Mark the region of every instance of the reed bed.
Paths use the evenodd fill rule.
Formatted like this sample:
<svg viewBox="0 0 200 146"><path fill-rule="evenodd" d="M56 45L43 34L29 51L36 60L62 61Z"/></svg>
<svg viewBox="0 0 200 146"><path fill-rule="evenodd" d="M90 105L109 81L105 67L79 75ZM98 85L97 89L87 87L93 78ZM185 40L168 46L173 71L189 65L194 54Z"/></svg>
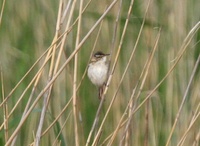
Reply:
<svg viewBox="0 0 200 146"><path fill-rule="evenodd" d="M38 0L32 1L23 0L17 1L11 1L2 0L0 10L0 83L1 88L0 109L0 145L11 146L17 145L45 146L49 145L60 146L109 146L113 145L128 146L200 146L200 74L199 69L200 63L200 30L199 11L200 3L194 0L190 1L183 0L169 1L144 0L140 1L128 0L124 1L118 0L101 1L87 0L65 0L55 1L51 0L43 1ZM93 53L98 50L110 54L110 67L108 79L101 102L98 98L97 88L90 82L87 76L87 67Z"/></svg>

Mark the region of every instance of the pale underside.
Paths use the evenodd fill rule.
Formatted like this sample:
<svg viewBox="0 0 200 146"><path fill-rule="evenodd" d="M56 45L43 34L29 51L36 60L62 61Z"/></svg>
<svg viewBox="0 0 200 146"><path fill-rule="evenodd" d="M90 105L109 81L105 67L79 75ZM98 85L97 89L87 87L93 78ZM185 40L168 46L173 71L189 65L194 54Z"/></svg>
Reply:
<svg viewBox="0 0 200 146"><path fill-rule="evenodd" d="M99 87L104 86L102 85L106 82L108 71L108 64L106 64L106 57L103 57L102 59L96 62L90 64L88 70L88 76L93 84Z"/></svg>

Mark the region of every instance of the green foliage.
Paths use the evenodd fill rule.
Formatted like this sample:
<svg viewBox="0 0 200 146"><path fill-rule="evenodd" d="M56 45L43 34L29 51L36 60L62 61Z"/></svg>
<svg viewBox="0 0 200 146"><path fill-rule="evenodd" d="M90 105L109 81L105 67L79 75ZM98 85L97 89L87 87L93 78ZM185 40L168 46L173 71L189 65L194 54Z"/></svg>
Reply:
<svg viewBox="0 0 200 146"><path fill-rule="evenodd" d="M146 63L150 62L151 64L149 70L146 69L147 77L141 89L136 88L136 93L133 98L134 109L139 106L162 79L173 65L182 48L184 40L189 32L199 20L199 16L195 11L199 11L200 3L196 1L189 2L185 1L163 1L159 0L151 2L137 47L121 85L120 81L127 65L137 40L144 17L147 5L147 1L134 1L133 7L131 12L128 26L122 44L117 64L112 77L100 114L99 123L92 136L89 145L93 142L95 135L105 116L109 106L112 105L101 130L101 137L97 145L100 145L107 138L105 146L110 139L109 135L115 131L124 113L135 87L142 84L141 81L145 78L144 73L141 79L140 77ZM37 61L42 55L52 44L57 29L56 28L59 6L59 1L48 0L44 2L39 0L33 1L22 0L18 1L6 1L0 28L0 64L3 80L1 77L1 89L4 87L5 97L10 97L0 108L1 115L0 120L1 126L5 121L4 116L8 116L15 106L14 111L7 120L8 130L0 129L0 145L4 145L7 140L10 138L20 122L21 118L31 96L33 89L35 90L28 109L34 102L38 96L45 88L54 76L50 77L51 72L50 67L53 66L53 70L58 67L57 72L70 56L76 48L76 43L78 27L78 23L73 24L79 15L79 1L77 1L72 17L68 34L62 51L58 66L55 66L59 55L61 39L55 43L58 47L55 53L54 63L50 59L46 64L35 88L29 84L45 61L46 53L38 63ZM112 53L111 68L112 69L126 22L130 1L123 1L119 22L115 31L116 20L119 9L119 1L106 15L102 22L102 25L98 25L81 47L78 53L77 78L76 87L80 84L80 88L76 88L77 101L75 106L70 100L73 95L74 67L74 56L69 62L61 73L52 84L52 89L49 94L50 98L42 130L42 133L55 119L55 123L46 134L41 136L41 145L52 145L55 139L62 130L56 142L57 145L75 145L75 137L79 135L79 145L85 145L89 134L93 125L100 101L97 97L98 93L97 88L88 80L87 75L83 77L93 47L97 38L95 50L99 50L109 53L111 49L114 49ZM129 129L130 139L124 143L132 145L145 145L145 141L148 145L165 145L171 132L173 133L171 140L171 145L177 145L189 126L195 111L199 112L199 89L200 85L199 78L199 65L195 76L194 81L190 89L174 131L172 132L172 127L176 118L180 105L184 95L196 61L200 53L200 34L199 29L192 41L187 47L186 52L182 55L180 60L167 78L162 82L151 96L133 115ZM43 102L47 92L44 93L38 101L20 128L16 145L28 145L33 144L36 135L43 106ZM80 42L94 25L112 1L101 1L92 1L82 15L82 19L80 29ZM183 145L191 145L195 143L195 138L198 138L199 130L199 124L194 124L188 133ZM126 112L123 120L124 124L119 129L112 145L119 145L124 133L127 121L130 115L130 110ZM64 17L58 36L62 36L70 19L69 12ZM148 59L154 48L159 28L161 28L161 32L156 51L151 63ZM15 89L15 87L18 83L32 66L36 61L37 64ZM65 1L61 13L63 17L68 1ZM68 103L70 103L57 120L56 118ZM75 130L75 116L77 117L78 133ZM17 102L27 87L29 87L18 104ZM116 34L116 38L114 46L112 42L114 32ZM115 101L111 105L111 100L117 92ZM3 103L3 92L0 90L1 96L0 102ZM77 111L76 116L73 112L73 107L76 107ZM55 118L49 118L48 112ZM5 109L7 105L7 114L5 114ZM83 1L85 6L88 1ZM66 124L64 125L66 118L68 118ZM8 133L8 139L4 137ZM196 123L199 123L199 116ZM69 10L73 7L70 5Z"/></svg>

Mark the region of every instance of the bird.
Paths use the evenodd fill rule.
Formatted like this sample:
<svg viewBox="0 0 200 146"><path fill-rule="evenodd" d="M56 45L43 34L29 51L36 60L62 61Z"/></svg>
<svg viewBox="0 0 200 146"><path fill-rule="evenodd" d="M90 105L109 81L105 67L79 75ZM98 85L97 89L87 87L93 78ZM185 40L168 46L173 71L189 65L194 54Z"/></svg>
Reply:
<svg viewBox="0 0 200 146"><path fill-rule="evenodd" d="M88 68L87 74L91 82L96 86L97 86L99 91L98 98L101 100L102 95L104 90L104 87L106 83L108 76L109 65L108 56L111 54L104 54L104 53L100 51L96 51L98 52L94 53L90 61Z"/></svg>

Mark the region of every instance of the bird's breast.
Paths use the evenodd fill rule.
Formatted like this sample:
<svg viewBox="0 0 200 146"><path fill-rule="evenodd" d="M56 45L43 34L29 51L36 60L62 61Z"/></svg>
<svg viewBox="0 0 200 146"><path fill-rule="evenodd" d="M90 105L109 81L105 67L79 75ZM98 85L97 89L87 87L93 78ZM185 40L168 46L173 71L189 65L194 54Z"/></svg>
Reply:
<svg viewBox="0 0 200 146"><path fill-rule="evenodd" d="M102 86L105 82L107 78L108 70L108 65L104 64L97 64L93 63L95 64L90 64L88 70L88 76L94 85L95 84L97 86Z"/></svg>

